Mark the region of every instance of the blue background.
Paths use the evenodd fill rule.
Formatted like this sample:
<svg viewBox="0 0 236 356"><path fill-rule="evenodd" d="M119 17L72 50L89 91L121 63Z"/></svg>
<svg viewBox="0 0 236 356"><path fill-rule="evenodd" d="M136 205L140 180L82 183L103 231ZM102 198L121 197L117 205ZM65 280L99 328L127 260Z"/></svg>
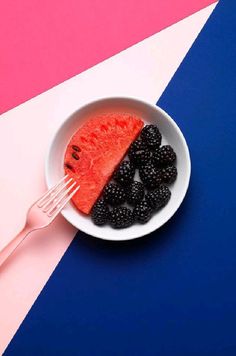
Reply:
<svg viewBox="0 0 236 356"><path fill-rule="evenodd" d="M165 226L148 237L127 243L110 243L94 239L79 232L6 351L5 355L77 355L82 356L113 355L162 356L209 355L236 356L236 278L235 190L236 172L235 168L236 116L235 90L236 86L236 5L235 1L221 1L158 103L175 119L183 131L189 144L192 160L192 174L190 187L186 199L178 212Z"/></svg>

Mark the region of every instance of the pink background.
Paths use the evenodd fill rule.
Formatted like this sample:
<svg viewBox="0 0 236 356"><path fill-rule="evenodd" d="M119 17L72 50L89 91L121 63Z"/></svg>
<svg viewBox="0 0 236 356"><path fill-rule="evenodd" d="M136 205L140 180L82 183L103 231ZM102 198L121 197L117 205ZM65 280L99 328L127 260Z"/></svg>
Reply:
<svg viewBox="0 0 236 356"><path fill-rule="evenodd" d="M22 226L28 206L44 191L44 162L47 149L52 136L60 123L79 106L100 96L117 95L135 96L154 103L162 93L195 39L208 17L214 9L214 5L209 7L158 33L158 31L213 1L158 1L143 1L135 6L133 1L121 2L119 9L115 9L116 5L108 1L100 2L93 1L96 11L91 11L91 2L67 1L61 0L59 4L53 6L54 2L18 1L0 2L0 38L0 110L5 111L58 83L56 87L3 114L0 119L0 158L1 166L0 205L0 250ZM2 353L14 334L71 242L76 231L61 216L52 226L35 234L23 244L0 272L0 314L5 323L0 323L0 353ZM142 39L153 33L157 33L149 38L84 72L62 83L63 80ZM13 165L9 157L17 157Z"/></svg>
<svg viewBox="0 0 236 356"><path fill-rule="evenodd" d="M9 0L0 2L0 76L1 80L0 93L0 114L36 95L124 49L214 2L214 0L124 0L118 1L112 0L88 0L84 1L72 0L49 1L27 0Z"/></svg>

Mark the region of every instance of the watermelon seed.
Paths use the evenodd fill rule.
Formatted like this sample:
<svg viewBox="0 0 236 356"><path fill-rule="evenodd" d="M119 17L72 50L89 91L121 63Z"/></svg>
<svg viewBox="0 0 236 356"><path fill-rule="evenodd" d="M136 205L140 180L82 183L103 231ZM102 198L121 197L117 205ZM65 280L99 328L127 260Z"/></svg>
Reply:
<svg viewBox="0 0 236 356"><path fill-rule="evenodd" d="M72 145L72 149L78 152L82 151L81 150L77 145Z"/></svg>
<svg viewBox="0 0 236 356"><path fill-rule="evenodd" d="M74 152L73 151L72 156L74 159L79 160L79 155L78 157L77 153Z"/></svg>
<svg viewBox="0 0 236 356"><path fill-rule="evenodd" d="M74 172L74 168L68 163L65 163L65 165L66 167Z"/></svg>

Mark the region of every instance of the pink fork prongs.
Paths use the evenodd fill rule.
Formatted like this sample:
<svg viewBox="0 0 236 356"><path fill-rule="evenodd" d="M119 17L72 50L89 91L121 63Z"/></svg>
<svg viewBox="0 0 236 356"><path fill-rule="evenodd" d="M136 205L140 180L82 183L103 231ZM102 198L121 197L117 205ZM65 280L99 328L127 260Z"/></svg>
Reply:
<svg viewBox="0 0 236 356"><path fill-rule="evenodd" d="M76 180L68 175L66 175L52 188L37 201L32 205L28 211L25 225L21 232L12 239L0 252L0 268L8 258L28 235L31 232L45 227L49 225L56 217L64 207L79 189L80 187Z"/></svg>
<svg viewBox="0 0 236 356"><path fill-rule="evenodd" d="M46 200L46 202L48 197L52 197L56 195L57 190L60 189L61 186L63 182L65 182L69 176L68 174L62 178L61 179L58 183L45 193L36 203L39 208L40 208L45 204L45 200ZM72 178L71 178L66 182L72 181Z"/></svg>
<svg viewBox="0 0 236 356"><path fill-rule="evenodd" d="M74 179L68 175L66 175L59 181L57 185L52 188L42 197L36 202L36 204L45 214L46 212L49 217L53 217L58 211L59 209L60 211L79 189L80 187Z"/></svg>

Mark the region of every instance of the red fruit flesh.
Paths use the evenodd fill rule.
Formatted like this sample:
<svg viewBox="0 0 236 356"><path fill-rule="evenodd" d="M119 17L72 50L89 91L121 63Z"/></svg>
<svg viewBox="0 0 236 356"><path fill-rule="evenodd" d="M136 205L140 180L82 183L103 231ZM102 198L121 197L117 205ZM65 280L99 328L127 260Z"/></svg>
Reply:
<svg viewBox="0 0 236 356"><path fill-rule="evenodd" d="M100 195L104 187L110 179L114 171L125 155L129 147L139 134L143 126L143 120L136 116L124 113L111 113L92 117L85 122L72 137L67 147L64 160L65 164L65 173L73 176L78 182L80 186L79 190L72 199L75 206L83 213L89 214L94 204Z"/></svg>

